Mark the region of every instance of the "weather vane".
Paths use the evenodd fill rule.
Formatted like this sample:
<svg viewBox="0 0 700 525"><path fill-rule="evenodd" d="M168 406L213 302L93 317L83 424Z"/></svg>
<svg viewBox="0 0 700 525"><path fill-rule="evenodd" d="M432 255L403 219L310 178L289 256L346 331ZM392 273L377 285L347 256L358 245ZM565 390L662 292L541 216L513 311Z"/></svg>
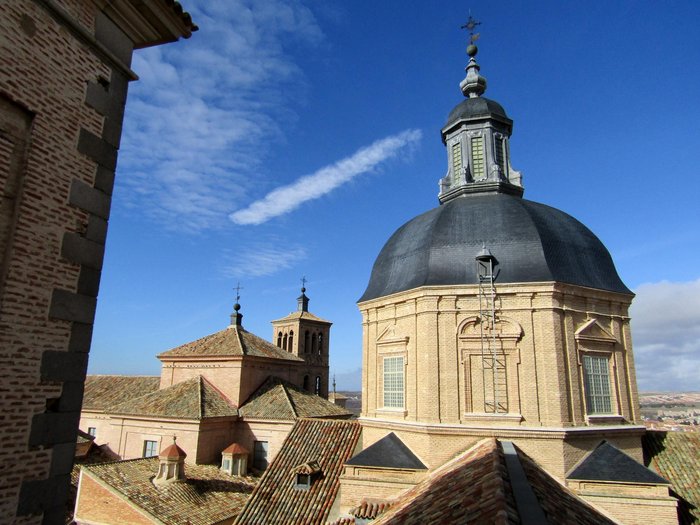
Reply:
<svg viewBox="0 0 700 525"><path fill-rule="evenodd" d="M236 291L236 303L239 303L240 301L240 290L243 289L240 285L240 282L237 282L237 286L234 288Z"/></svg>
<svg viewBox="0 0 700 525"><path fill-rule="evenodd" d="M469 39L469 43L472 44L479 39L480 35L479 33L473 33L477 26L481 25L481 22L477 21L472 16L469 12L469 17L466 23L459 28L466 29L469 33L470 37Z"/></svg>

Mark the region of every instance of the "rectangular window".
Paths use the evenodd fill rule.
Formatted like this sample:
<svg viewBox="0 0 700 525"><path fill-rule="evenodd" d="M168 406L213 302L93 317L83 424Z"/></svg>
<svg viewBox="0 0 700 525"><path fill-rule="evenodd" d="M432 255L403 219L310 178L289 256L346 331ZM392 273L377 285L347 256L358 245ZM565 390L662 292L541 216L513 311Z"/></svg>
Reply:
<svg viewBox="0 0 700 525"><path fill-rule="evenodd" d="M588 414L608 414L612 413L611 395L609 372L609 360L607 357L583 355L583 363L586 399L587 410Z"/></svg>
<svg viewBox="0 0 700 525"><path fill-rule="evenodd" d="M157 456L158 454L157 445L157 441L145 440L143 448L143 457L148 457Z"/></svg>
<svg viewBox="0 0 700 525"><path fill-rule="evenodd" d="M503 137L496 137L495 148L495 159L497 164L501 169L504 176L508 177L506 162L505 141Z"/></svg>
<svg viewBox="0 0 700 525"><path fill-rule="evenodd" d="M268 442L264 441L254 441L254 453L253 464L254 468L263 471L268 465Z"/></svg>
<svg viewBox="0 0 700 525"><path fill-rule="evenodd" d="M461 143L456 143L452 145L452 158L453 172L455 175L459 174L462 168L462 164Z"/></svg>
<svg viewBox="0 0 700 525"><path fill-rule="evenodd" d="M384 368L383 372L384 386L384 407L393 408L404 408L404 357L386 357L383 362Z"/></svg>
<svg viewBox="0 0 700 525"><path fill-rule="evenodd" d="M96 427L88 427L87 433L92 436L95 437L96 435Z"/></svg>
<svg viewBox="0 0 700 525"><path fill-rule="evenodd" d="M471 173L474 180L479 180L485 178L484 149L484 144L483 137L471 137L471 152L472 166Z"/></svg>

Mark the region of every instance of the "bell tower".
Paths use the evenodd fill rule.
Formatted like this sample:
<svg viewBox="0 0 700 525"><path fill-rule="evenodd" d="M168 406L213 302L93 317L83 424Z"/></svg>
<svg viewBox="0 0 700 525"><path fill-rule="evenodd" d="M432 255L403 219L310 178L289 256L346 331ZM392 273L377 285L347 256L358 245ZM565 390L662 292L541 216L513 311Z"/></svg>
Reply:
<svg viewBox="0 0 700 525"><path fill-rule="evenodd" d="M272 321L273 331L272 338L273 344L301 358L306 362L298 382L299 386L308 391L327 398L328 394L329 362L329 342L331 322L318 317L308 311L309 300L305 287L306 279L302 278L301 294L297 299L297 310L282 318Z"/></svg>

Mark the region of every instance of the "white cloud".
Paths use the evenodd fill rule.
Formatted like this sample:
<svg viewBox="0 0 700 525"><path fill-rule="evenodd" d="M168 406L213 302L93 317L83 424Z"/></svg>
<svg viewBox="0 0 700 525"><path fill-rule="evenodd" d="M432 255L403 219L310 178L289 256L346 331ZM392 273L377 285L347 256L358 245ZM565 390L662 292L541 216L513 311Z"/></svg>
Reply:
<svg viewBox="0 0 700 525"><path fill-rule="evenodd" d="M250 187L251 175L265 157L267 144L283 136L279 122L294 121L295 115L292 103L304 89L305 77L285 49L285 42L314 46L324 38L311 10L294 0L218 0L187 3L187 8L201 29L187 41L136 51L132 66L141 79L130 87L119 165L117 209L145 215L171 229L194 232L227 226L227 214L239 207Z"/></svg>
<svg viewBox="0 0 700 525"><path fill-rule="evenodd" d="M671 282L665 281L640 285L635 291L637 295L631 307L632 330L638 382L640 390L680 391L685 390L700 391L700 279L688 282Z"/></svg>
<svg viewBox="0 0 700 525"><path fill-rule="evenodd" d="M230 215L231 220L238 224L261 224L272 218L292 211L305 202L321 197L361 174L370 171L386 160L396 156L404 148L415 144L421 137L421 130L409 129L398 134L387 137L359 150L354 154L322 168L312 174L303 176L291 184L274 189L262 199L254 202L246 208L236 211Z"/></svg>
<svg viewBox="0 0 700 525"><path fill-rule="evenodd" d="M247 247L241 252L230 257L231 262L225 267L223 273L228 277L257 277L266 276L290 268L295 264L305 259L307 255L304 247L282 244L257 243Z"/></svg>

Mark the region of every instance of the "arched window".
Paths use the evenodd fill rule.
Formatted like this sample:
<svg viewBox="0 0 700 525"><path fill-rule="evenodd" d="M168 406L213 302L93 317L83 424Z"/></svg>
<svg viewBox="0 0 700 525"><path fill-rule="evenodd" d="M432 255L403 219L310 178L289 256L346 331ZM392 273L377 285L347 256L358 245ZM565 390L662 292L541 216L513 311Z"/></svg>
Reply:
<svg viewBox="0 0 700 525"><path fill-rule="evenodd" d="M282 346L282 332L279 332L278 335L277 342L277 346L281 348Z"/></svg>
<svg viewBox="0 0 700 525"><path fill-rule="evenodd" d="M308 352L310 349L310 334L308 330L305 331L304 349L304 353Z"/></svg>
<svg viewBox="0 0 700 525"><path fill-rule="evenodd" d="M309 391L310 387L309 382L309 376L307 375L305 375L303 379L303 388L305 391Z"/></svg>
<svg viewBox="0 0 700 525"><path fill-rule="evenodd" d="M312 353L314 353L316 352L317 344L317 338L316 334L313 334L312 337L312 342L311 349Z"/></svg>
<svg viewBox="0 0 700 525"><path fill-rule="evenodd" d="M289 338L289 342L288 351L293 351L293 347L294 333L293 331L290 331Z"/></svg>
<svg viewBox="0 0 700 525"><path fill-rule="evenodd" d="M319 333L318 336L318 354L321 355L322 355L323 351L323 333Z"/></svg>
<svg viewBox="0 0 700 525"><path fill-rule="evenodd" d="M287 334L284 334L283 339L283 344L282 348L285 350L288 350L288 338Z"/></svg>
<svg viewBox="0 0 700 525"><path fill-rule="evenodd" d="M321 389L321 378L320 376L316 376L315 383L315 393L316 395L320 395Z"/></svg>

